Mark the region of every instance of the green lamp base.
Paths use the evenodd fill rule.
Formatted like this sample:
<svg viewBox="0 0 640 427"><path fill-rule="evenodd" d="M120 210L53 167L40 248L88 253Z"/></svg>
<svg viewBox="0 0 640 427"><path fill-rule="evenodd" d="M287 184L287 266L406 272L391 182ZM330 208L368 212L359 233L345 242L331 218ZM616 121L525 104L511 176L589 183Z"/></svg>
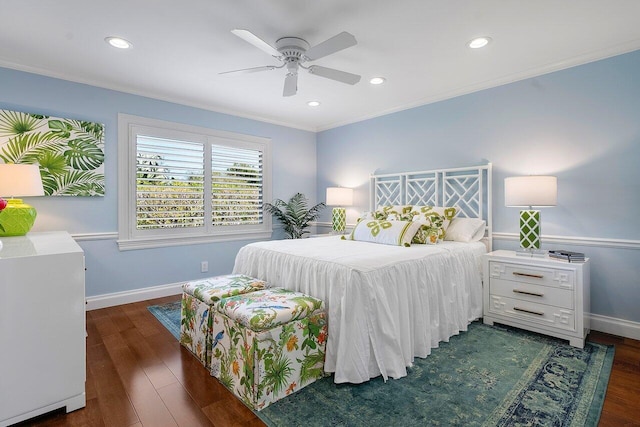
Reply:
<svg viewBox="0 0 640 427"><path fill-rule="evenodd" d="M23 236L31 229L35 221L37 214L35 208L25 203L20 199L9 199L6 208L0 212L0 237L17 236Z"/></svg>
<svg viewBox="0 0 640 427"><path fill-rule="evenodd" d="M522 210L520 213L520 247L527 250L533 250L540 249L540 211L536 210Z"/></svg>
<svg viewBox="0 0 640 427"><path fill-rule="evenodd" d="M334 232L338 234L343 234L346 227L346 209L344 208L337 207L332 209L332 227Z"/></svg>

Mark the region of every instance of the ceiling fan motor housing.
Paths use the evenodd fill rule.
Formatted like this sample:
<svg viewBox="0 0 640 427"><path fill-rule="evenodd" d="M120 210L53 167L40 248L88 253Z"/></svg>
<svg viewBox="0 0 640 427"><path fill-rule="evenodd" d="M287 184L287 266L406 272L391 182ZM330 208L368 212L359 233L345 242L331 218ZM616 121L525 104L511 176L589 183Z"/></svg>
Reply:
<svg viewBox="0 0 640 427"><path fill-rule="evenodd" d="M309 49L310 45L303 39L295 37L285 37L277 40L276 43L276 49L281 53L283 57L283 61L288 62L304 62L303 56L305 52Z"/></svg>

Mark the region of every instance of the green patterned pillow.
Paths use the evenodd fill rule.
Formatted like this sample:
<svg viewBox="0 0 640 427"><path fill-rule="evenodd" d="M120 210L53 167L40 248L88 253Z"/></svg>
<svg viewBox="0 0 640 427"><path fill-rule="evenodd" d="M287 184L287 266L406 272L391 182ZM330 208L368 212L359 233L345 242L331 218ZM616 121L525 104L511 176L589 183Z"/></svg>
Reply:
<svg viewBox="0 0 640 427"><path fill-rule="evenodd" d="M432 211L428 213L425 212L420 215L415 216L417 222L421 223L421 227L414 237L412 243L429 244L435 244L444 239L445 235L443 224L446 219L442 216L435 212Z"/></svg>
<svg viewBox="0 0 640 427"><path fill-rule="evenodd" d="M405 217L409 215L412 211L412 205L388 205L384 206L378 206L378 211L384 212L387 216L392 215L400 217ZM410 221L412 218L407 219Z"/></svg>
<svg viewBox="0 0 640 427"><path fill-rule="evenodd" d="M413 237L421 226L420 222L408 221L369 220L362 220L354 228L349 237L345 239L401 246L410 246Z"/></svg>
<svg viewBox="0 0 640 427"><path fill-rule="evenodd" d="M358 218L358 222L362 220L382 220L387 219L387 213L381 210L377 210L375 211L369 211L363 212L362 217Z"/></svg>
<svg viewBox="0 0 640 427"><path fill-rule="evenodd" d="M424 217L428 219L427 217L433 213L436 213L443 217L443 221L442 228L445 233L451 221L457 213L457 207L437 207L426 205L424 206L414 206L412 211L418 218L413 217L413 220L418 220Z"/></svg>

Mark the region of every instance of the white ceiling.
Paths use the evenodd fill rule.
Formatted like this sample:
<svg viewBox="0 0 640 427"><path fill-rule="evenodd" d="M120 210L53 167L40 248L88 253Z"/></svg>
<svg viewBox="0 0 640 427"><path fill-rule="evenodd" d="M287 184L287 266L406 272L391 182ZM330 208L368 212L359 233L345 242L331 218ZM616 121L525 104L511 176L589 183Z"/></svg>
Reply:
<svg viewBox="0 0 640 427"><path fill-rule="evenodd" d="M76 0L0 0L0 66L56 77L308 130L318 131L627 52L640 49L640 0L394 0L112 0L108 1ZM224 71L267 65L279 65L277 60L230 33L233 28L247 29L272 45L284 35L304 38L313 46L345 30L357 38L358 44L313 63L362 75L360 83L352 86L300 72L297 96L282 98L285 69L248 74L218 75ZM134 48L123 52L106 45L104 38L115 34L134 43ZM472 37L489 35L494 41L483 49L471 50L465 45ZM374 76L385 76L387 84L373 87L367 81ZM312 109L305 104L312 99L323 103Z"/></svg>

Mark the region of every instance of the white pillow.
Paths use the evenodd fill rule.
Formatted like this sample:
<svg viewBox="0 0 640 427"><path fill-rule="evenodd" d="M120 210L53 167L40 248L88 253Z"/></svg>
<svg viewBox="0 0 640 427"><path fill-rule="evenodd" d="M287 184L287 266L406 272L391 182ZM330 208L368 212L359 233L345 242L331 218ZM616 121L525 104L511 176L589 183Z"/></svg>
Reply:
<svg viewBox="0 0 640 427"><path fill-rule="evenodd" d="M401 246L410 246L413 237L421 226L420 222L408 221L367 220L361 220L355 227L347 239L353 240Z"/></svg>
<svg viewBox="0 0 640 427"><path fill-rule="evenodd" d="M444 240L448 241L467 242L473 242L478 241L484 237L486 222L483 220L475 218L459 218L457 217L452 219L446 231Z"/></svg>

